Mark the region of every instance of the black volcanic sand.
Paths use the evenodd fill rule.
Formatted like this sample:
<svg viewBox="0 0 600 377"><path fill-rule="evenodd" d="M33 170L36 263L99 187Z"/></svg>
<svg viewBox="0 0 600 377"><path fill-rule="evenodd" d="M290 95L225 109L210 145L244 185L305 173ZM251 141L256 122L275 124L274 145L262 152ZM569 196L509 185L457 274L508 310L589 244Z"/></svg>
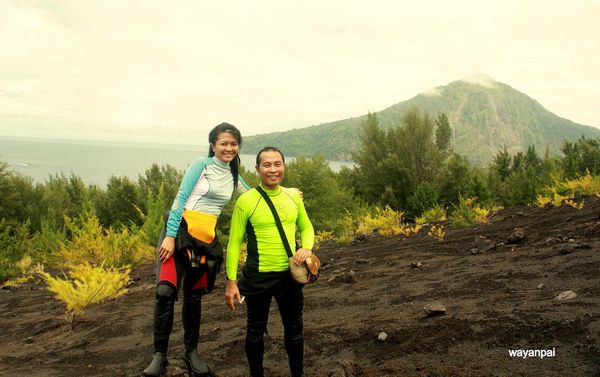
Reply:
<svg viewBox="0 0 600 377"><path fill-rule="evenodd" d="M305 288L305 347L307 376L600 376L600 202L596 197L584 199L584 207L581 211L565 205L557 208L522 207L503 210L491 216L488 223L461 230L447 229L445 240L440 243L427 236L427 229L410 238L373 236L347 245L326 244L318 251L325 267L317 284ZM0 376L138 376L149 362L152 354L151 325L154 294L154 266L149 263L132 272L133 281L127 294L117 300L90 307L72 331L63 319L64 306L36 280L19 287L0 289ZM248 376L244 351L245 307L229 312L224 303L224 280L219 280L215 292L204 298L200 351L219 376ZM265 343L266 376L289 376L281 323L274 303ZM172 338L167 376L186 376L184 364L178 357L183 348L179 301ZM554 350L555 357L523 359L509 356L508 349L535 349ZM427 315L423 308L431 302L440 302L446 309L445 314ZM567 289L578 294L574 299L559 301L554 298ZM525 238L514 237L516 228L522 228ZM377 338L382 331L388 336L383 342Z"/></svg>

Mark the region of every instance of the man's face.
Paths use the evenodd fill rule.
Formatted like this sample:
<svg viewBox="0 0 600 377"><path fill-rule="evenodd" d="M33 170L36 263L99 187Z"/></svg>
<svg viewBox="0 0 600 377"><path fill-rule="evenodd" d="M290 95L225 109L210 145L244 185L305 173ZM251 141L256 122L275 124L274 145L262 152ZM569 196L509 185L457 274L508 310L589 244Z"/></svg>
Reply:
<svg viewBox="0 0 600 377"><path fill-rule="evenodd" d="M268 189L273 189L277 188L284 178L285 166L281 154L275 151L263 151L260 156L260 164L255 168L260 177L262 186Z"/></svg>

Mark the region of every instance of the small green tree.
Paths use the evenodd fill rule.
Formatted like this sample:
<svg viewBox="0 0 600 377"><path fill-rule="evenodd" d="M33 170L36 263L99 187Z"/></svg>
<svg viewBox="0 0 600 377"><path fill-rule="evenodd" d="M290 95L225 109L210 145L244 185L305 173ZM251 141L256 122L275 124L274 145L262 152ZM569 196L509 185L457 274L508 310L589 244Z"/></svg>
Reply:
<svg viewBox="0 0 600 377"><path fill-rule="evenodd" d="M309 159L301 157L288 164L287 163L284 186L289 187L296 187L303 191L304 199L304 203L309 216L314 226L316 231L333 231L338 233L343 229L340 220L347 210L352 210L354 201L351 195L339 185L335 178L335 175L323 157L318 156Z"/></svg>
<svg viewBox="0 0 600 377"><path fill-rule="evenodd" d="M436 206L438 198L438 194L432 185L427 182L424 182L418 186L414 193L409 197L407 202L408 210L406 214L409 219L414 219L422 215L426 211Z"/></svg>
<svg viewBox="0 0 600 377"><path fill-rule="evenodd" d="M154 194L152 192L148 192L145 206L146 210L145 214L140 208L140 215L143 220L143 224L140 229L140 231L148 244L151 245L155 245L158 241L165 223L164 219L166 210L168 207L163 190L159 188L158 193Z"/></svg>
<svg viewBox="0 0 600 377"><path fill-rule="evenodd" d="M472 176L471 172L472 168L467 158L454 152L448 159L445 165L445 169L442 169L439 181L439 189L441 202L447 205L452 204L458 204L460 196L472 196L471 187Z"/></svg>
<svg viewBox="0 0 600 377"><path fill-rule="evenodd" d="M497 174L501 181L504 181L509 175L511 171L511 164L512 160L510 155L507 150L506 146L504 146L503 150L499 152L494 156L492 166L492 170Z"/></svg>
<svg viewBox="0 0 600 377"><path fill-rule="evenodd" d="M180 183L183 177L183 172L170 165L160 166L154 162L150 168L145 171L143 175L139 175L138 180L138 185L141 198L146 198L147 200L149 194L156 198L159 194L163 196L165 200L165 202L171 204L176 196Z"/></svg>
<svg viewBox="0 0 600 377"><path fill-rule="evenodd" d="M78 216L83 210L85 204L89 199L89 194L86 187L81 178L73 174L67 178L64 174L51 175L45 184L41 188L42 196L40 205L41 211L44 215L44 219L55 229L64 229L64 216L73 217ZM37 225L39 221L34 221Z"/></svg>
<svg viewBox="0 0 600 377"><path fill-rule="evenodd" d="M382 163L388 156L389 142L384 131L379 127L379 123L375 114L369 113L366 120L362 125L360 139L362 147L360 151L353 156L357 164L357 173L359 179L355 182L355 190L362 198L371 203L375 203L379 201L381 196L381 192L380 188L385 186L385 180L382 173Z"/></svg>
<svg viewBox="0 0 600 377"><path fill-rule="evenodd" d="M72 266L69 273L70 279L63 272L64 278L54 277L46 272L40 272L41 277L45 280L48 290L56 294L56 298L66 304L66 318L72 328L83 314L86 307L92 304L98 303L124 295L127 291L126 287L130 280L129 276L130 270L126 269L122 270L114 268L106 268L102 265L98 266L93 266L86 262L79 265Z"/></svg>
<svg viewBox="0 0 600 377"><path fill-rule="evenodd" d="M124 228L132 224L139 226L142 224L142 218L139 209L143 207L136 185L127 177L119 177L111 176L107 184L106 194L97 205L96 209L98 217L104 227Z"/></svg>
<svg viewBox="0 0 600 377"><path fill-rule="evenodd" d="M451 142L452 130L449 123L447 115L443 113L439 114L435 121L436 126L435 133L435 143L437 147L441 152L445 154L450 152L451 148Z"/></svg>
<svg viewBox="0 0 600 377"><path fill-rule="evenodd" d="M38 229L44 214L44 208L40 204L41 197L40 193L33 184L33 180L29 177L25 177L12 171L8 168L8 164L0 161L0 220L4 218L6 225L17 226L28 221L33 222L32 229Z"/></svg>
<svg viewBox="0 0 600 377"><path fill-rule="evenodd" d="M596 139L587 139L583 136L576 142L565 141L561 148L563 155L561 162L565 178L570 179L585 175L588 171L593 174L600 174L600 138Z"/></svg>

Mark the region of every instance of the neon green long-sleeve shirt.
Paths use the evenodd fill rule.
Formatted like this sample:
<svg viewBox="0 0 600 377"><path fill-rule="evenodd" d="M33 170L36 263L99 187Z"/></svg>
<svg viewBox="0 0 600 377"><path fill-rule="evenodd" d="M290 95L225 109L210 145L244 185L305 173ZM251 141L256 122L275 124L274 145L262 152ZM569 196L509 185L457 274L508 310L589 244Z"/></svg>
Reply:
<svg viewBox="0 0 600 377"><path fill-rule="evenodd" d="M272 212L262 196L255 188L241 195L237 200L232 217L226 260L226 268L228 280L236 280L241 246L245 235L247 235L247 247L246 270L253 272L270 272L287 271L289 262L287 254L276 226ZM280 187L274 190L265 190L273 203L280 218L291 249L295 253L295 242L296 224L300 231L302 248L312 249L314 244L314 230L305 209L304 204L297 190Z"/></svg>

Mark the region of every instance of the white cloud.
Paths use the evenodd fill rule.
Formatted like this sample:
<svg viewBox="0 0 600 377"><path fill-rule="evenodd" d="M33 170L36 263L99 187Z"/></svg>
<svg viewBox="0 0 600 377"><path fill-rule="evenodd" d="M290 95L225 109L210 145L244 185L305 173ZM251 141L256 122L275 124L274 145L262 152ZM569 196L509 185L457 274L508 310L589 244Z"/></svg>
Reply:
<svg viewBox="0 0 600 377"><path fill-rule="evenodd" d="M471 76L464 78L460 80L469 83L476 84L484 87L491 88L495 86L496 82L492 77L483 74L479 74Z"/></svg>

